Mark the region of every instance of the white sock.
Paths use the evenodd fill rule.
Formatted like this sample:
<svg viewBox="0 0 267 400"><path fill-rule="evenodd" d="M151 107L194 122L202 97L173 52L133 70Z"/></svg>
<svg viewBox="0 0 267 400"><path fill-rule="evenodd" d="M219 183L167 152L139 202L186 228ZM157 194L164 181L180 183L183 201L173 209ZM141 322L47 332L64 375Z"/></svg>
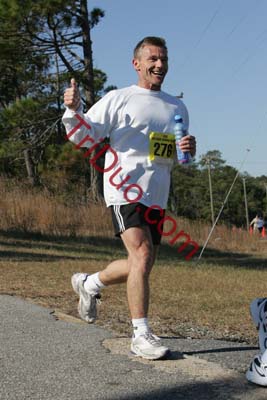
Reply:
<svg viewBox="0 0 267 400"><path fill-rule="evenodd" d="M267 364L267 351L266 349L262 355L261 354L261 359L264 364Z"/></svg>
<svg viewBox="0 0 267 400"><path fill-rule="evenodd" d="M99 272L96 273L89 276L88 276L84 284L84 287L87 292L90 293L96 294L99 293L102 288L107 287L100 281L99 276Z"/></svg>
<svg viewBox="0 0 267 400"><path fill-rule="evenodd" d="M149 332L150 331L148 323L148 318L141 318L137 319L132 319L132 323L134 332L134 336L135 338L139 337L139 336Z"/></svg>

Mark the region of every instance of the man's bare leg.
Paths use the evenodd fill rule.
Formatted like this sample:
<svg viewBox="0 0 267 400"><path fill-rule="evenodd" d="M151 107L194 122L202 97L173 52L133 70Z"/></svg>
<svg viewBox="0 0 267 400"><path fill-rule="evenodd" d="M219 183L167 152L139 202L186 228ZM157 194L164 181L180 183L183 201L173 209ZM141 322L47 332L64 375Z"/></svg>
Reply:
<svg viewBox="0 0 267 400"><path fill-rule="evenodd" d="M156 251L158 246L153 246L150 232L147 227L131 227L121 234L121 238L128 253L128 259L122 260L117 260L111 263L103 270L99 272L99 278L105 286L127 282L127 291L129 307L132 318L142 318L147 316L149 303L149 275L155 259Z"/></svg>
<svg viewBox="0 0 267 400"><path fill-rule="evenodd" d="M149 302L149 275L153 265L155 252L151 237L150 231L148 227L134 227L126 230L121 236L121 237L128 252L128 270L127 289L128 303L132 319L144 318L147 317Z"/></svg>
<svg viewBox="0 0 267 400"><path fill-rule="evenodd" d="M128 260L126 259L119 259L121 260L116 260L112 262L103 270L99 272L99 278L104 285L106 286L110 285L123 283L127 281L129 270Z"/></svg>
<svg viewBox="0 0 267 400"><path fill-rule="evenodd" d="M87 275L83 277L84 274L77 274L73 276L74 290L80 295L79 312L82 318L92 323L96 316L96 310L95 305L92 310L92 304L95 304L94 296L90 292L89 287L84 288L95 275L98 281L98 284L106 286L127 281L127 290L128 302L131 315L134 332L131 344L131 351L138 356L149 359L158 359L163 357L170 351L167 347L162 345L159 338L152 334L150 330L147 318L149 303L149 276L156 256L157 246L153 246L150 231L148 227L134 227L126 230L121 236L124 244L128 252L128 259L115 261L109 264L104 270L89 277Z"/></svg>

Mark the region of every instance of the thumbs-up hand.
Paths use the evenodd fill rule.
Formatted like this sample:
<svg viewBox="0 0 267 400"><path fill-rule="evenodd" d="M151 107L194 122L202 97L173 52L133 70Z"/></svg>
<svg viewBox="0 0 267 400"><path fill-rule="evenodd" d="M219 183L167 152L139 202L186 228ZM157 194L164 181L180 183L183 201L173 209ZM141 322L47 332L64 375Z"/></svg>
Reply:
<svg viewBox="0 0 267 400"><path fill-rule="evenodd" d="M81 101L79 90L76 82L74 78L72 78L71 81L71 86L65 90L64 97L64 105L74 111L75 111L79 108Z"/></svg>
<svg viewBox="0 0 267 400"><path fill-rule="evenodd" d="M71 87L76 88L77 86L77 84L75 78L71 78Z"/></svg>

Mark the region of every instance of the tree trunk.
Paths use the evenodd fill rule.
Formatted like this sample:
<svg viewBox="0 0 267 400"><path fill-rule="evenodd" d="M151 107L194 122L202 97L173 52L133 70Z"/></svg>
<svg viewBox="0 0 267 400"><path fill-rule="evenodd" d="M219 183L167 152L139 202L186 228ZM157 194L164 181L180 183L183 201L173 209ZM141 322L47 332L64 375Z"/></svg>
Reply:
<svg viewBox="0 0 267 400"><path fill-rule="evenodd" d="M81 25L82 29L82 33L83 51L85 67L83 77L83 84L85 92L86 105L89 109L93 105L95 101L94 90L93 67L92 46L90 34L90 27L87 0L80 0L81 13L82 23ZM93 201L97 202L102 199L101 192L102 194L102 181L100 173L91 165L90 172L90 192ZM94 157L95 153L94 151L91 156Z"/></svg>
<svg viewBox="0 0 267 400"><path fill-rule="evenodd" d="M83 76L83 82L87 108L91 108L95 101L94 90L93 64L92 48L92 44L90 34L90 27L88 9L87 4L87 0L80 0L81 12L81 18L82 38L83 48L84 64L85 66Z"/></svg>
<svg viewBox="0 0 267 400"><path fill-rule="evenodd" d="M30 148L23 151L25 163L26 168L27 172L28 179L30 183L32 186L36 186L40 184L39 175L37 174L36 167L33 161Z"/></svg>

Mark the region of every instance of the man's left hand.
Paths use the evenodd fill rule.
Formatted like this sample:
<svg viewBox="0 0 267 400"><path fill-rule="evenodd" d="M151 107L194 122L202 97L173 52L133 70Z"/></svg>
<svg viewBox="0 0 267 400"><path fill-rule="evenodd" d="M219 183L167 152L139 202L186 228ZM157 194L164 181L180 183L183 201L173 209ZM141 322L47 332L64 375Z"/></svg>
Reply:
<svg viewBox="0 0 267 400"><path fill-rule="evenodd" d="M184 152L190 152L191 156L194 157L196 153L196 140L194 136L190 135L185 135L179 142L179 146L181 151Z"/></svg>

